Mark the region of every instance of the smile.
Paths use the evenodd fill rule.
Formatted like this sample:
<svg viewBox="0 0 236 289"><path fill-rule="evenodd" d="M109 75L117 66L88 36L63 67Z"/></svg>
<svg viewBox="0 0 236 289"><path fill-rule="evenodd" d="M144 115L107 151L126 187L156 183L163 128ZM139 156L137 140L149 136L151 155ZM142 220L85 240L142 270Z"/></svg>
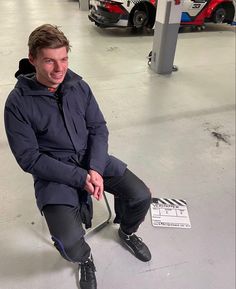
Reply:
<svg viewBox="0 0 236 289"><path fill-rule="evenodd" d="M59 79L63 77L63 74L55 74L57 75L53 74L52 75L51 74L52 78L57 79Z"/></svg>

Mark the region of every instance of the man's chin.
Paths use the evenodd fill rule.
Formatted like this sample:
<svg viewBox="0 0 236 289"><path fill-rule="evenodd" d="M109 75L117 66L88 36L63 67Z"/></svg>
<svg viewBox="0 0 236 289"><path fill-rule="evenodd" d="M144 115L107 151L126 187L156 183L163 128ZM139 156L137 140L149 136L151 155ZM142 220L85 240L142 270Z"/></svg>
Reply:
<svg viewBox="0 0 236 289"><path fill-rule="evenodd" d="M64 76L63 78L53 79L52 78L51 82L53 85L58 85L62 83L64 79Z"/></svg>

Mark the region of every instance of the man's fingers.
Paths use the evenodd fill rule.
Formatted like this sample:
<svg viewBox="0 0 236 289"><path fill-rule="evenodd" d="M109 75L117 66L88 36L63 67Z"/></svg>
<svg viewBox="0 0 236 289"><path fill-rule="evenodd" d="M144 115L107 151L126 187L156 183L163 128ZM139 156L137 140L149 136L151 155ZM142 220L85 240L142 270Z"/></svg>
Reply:
<svg viewBox="0 0 236 289"><path fill-rule="evenodd" d="M95 186L99 186L100 184L99 180L97 179L92 179L91 181Z"/></svg>
<svg viewBox="0 0 236 289"><path fill-rule="evenodd" d="M98 198L98 200L101 200L103 196L103 190L100 190Z"/></svg>
<svg viewBox="0 0 236 289"><path fill-rule="evenodd" d="M104 187L103 183L103 179L97 172L90 170L89 173L88 177L87 175L86 186L86 190L93 195L93 197L99 200L102 198Z"/></svg>
<svg viewBox="0 0 236 289"><path fill-rule="evenodd" d="M99 200L103 197L104 187L103 183L100 188Z"/></svg>
<svg viewBox="0 0 236 289"><path fill-rule="evenodd" d="M103 186L96 186L94 189L94 191L93 196L98 200L100 200L102 198L103 194Z"/></svg>
<svg viewBox="0 0 236 289"><path fill-rule="evenodd" d="M96 186L95 185L94 190L93 196L98 200L99 200L99 188L100 187Z"/></svg>
<svg viewBox="0 0 236 289"><path fill-rule="evenodd" d="M93 195L94 193L94 186L90 183L89 183L85 186L85 190L89 193Z"/></svg>
<svg viewBox="0 0 236 289"><path fill-rule="evenodd" d="M93 194L94 192L94 187L92 183L90 182L91 178L89 174L88 173L86 180L85 187L84 188L88 193Z"/></svg>

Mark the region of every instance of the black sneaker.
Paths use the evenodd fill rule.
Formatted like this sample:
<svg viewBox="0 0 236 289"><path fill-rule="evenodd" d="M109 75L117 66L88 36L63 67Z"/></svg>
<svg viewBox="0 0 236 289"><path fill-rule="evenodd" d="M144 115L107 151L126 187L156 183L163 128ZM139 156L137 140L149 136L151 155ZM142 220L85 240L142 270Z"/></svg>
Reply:
<svg viewBox="0 0 236 289"><path fill-rule="evenodd" d="M141 238L137 237L134 233L130 235L125 234L120 228L118 232L119 236L124 243L132 252L138 259L144 262L150 261L151 259L151 254L148 248L144 243Z"/></svg>
<svg viewBox="0 0 236 289"><path fill-rule="evenodd" d="M97 289L97 283L95 274L96 270L95 266L93 262L92 255L86 262L82 263L80 263L80 288L83 289Z"/></svg>

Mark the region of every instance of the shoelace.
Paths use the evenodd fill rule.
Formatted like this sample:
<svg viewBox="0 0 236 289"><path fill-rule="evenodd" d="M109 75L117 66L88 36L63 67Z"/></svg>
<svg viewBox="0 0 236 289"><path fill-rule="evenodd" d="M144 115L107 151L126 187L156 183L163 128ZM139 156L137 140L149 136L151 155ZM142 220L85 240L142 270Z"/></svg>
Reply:
<svg viewBox="0 0 236 289"><path fill-rule="evenodd" d="M94 276L94 273L96 270L94 263L92 261L88 260L87 262L81 264L81 276L83 276L85 280L87 280Z"/></svg>
<svg viewBox="0 0 236 289"><path fill-rule="evenodd" d="M138 248L140 248L144 245L143 244L142 238L138 237L135 235L131 235L129 238L134 245Z"/></svg>
<svg viewBox="0 0 236 289"><path fill-rule="evenodd" d="M80 263L81 276L81 280L87 281L88 280L94 279L94 272L96 272L96 268L92 260L89 259L88 261L84 263Z"/></svg>

